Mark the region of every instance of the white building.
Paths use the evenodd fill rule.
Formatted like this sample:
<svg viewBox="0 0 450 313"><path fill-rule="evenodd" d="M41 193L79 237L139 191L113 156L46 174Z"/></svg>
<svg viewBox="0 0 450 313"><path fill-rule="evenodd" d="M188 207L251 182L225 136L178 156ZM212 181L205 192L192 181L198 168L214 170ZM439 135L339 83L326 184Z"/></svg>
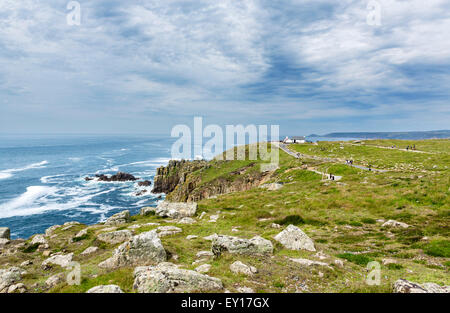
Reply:
<svg viewBox="0 0 450 313"><path fill-rule="evenodd" d="M291 138L287 137L283 140L283 143L291 144L294 143L304 143L306 142L306 138L303 136L292 136Z"/></svg>

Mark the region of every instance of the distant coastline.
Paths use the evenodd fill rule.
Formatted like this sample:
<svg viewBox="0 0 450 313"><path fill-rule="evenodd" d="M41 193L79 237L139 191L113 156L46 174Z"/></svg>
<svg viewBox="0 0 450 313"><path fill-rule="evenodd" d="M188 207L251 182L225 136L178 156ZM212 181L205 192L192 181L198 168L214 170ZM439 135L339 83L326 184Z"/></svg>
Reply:
<svg viewBox="0 0 450 313"><path fill-rule="evenodd" d="M450 138L450 130L437 130L433 131L422 131L400 132L339 132L331 133L323 135L312 134L306 137L313 137L336 138L347 138L370 139L395 139L412 140L435 139L446 139Z"/></svg>

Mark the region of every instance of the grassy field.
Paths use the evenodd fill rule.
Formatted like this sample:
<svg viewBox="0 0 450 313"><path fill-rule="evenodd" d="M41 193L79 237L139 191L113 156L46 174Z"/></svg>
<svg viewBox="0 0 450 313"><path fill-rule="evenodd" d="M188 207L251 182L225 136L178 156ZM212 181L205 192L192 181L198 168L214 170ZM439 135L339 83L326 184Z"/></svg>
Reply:
<svg viewBox="0 0 450 313"><path fill-rule="evenodd" d="M275 247L273 256L250 257L225 254L206 263L213 265L208 275L220 278L228 291L235 292L240 287L249 287L258 292L391 292L393 281L402 278L420 283L427 282L450 285L450 140L434 140L407 142L376 140L357 145L341 142L322 142L317 145L309 144L290 145L290 149L305 155L298 160L280 150L280 165L267 182L283 183L282 189L271 191L257 187L247 191L231 193L200 201L195 225L183 225L155 216L144 217L136 216L131 223L120 228L125 229L130 225L154 222L182 227L183 233L162 238L163 245L171 256L170 261L189 269L195 269L196 252L211 249L211 243L203 238L214 233L249 238L259 235L272 241ZM28 259L33 261L23 282L37 292L83 292L96 285L115 283L125 291L133 293L133 267L110 271L98 268L97 264L109 257L114 247L97 241L96 234L106 226L99 225L90 228L87 237L70 245L67 240L86 226L80 225L65 231L56 231L57 236L49 241L52 251L75 252L75 260L82 264L82 285L72 286L62 283L52 289L45 288L45 280L63 269L42 270L40 263L45 259L39 251L20 252L9 256L0 256L0 266L16 265ZM319 259L315 252L286 250L272 238L290 224L295 224L313 239L317 250L325 256L322 261L328 263L329 267L316 266L306 267L293 262L289 258ZM232 177L231 172L255 170L262 160L250 161L211 161L211 167L193 173L205 183L225 177ZM366 285L367 265L371 260L381 263L381 284L377 286ZM235 274L228 267L236 260L255 266L259 272L251 277ZM341 163L347 159L353 159L355 164L368 165L388 171L378 172L360 170ZM434 154L427 154L381 148L394 145L401 147L414 143L417 148ZM382 227L383 222L391 219L410 224L407 229ZM310 169L342 176L340 181L325 180ZM98 246L101 250L89 257L80 256L80 252L90 246ZM157 227L146 226L134 230L136 234ZM209 222L210 215L220 215L216 223ZM337 159L334 161L316 159L312 156ZM186 235L198 235L197 239L187 240ZM336 265L335 260L343 261L343 267ZM280 229L272 228L273 223L281 225ZM201 219L197 217L203 212L207 215Z"/></svg>

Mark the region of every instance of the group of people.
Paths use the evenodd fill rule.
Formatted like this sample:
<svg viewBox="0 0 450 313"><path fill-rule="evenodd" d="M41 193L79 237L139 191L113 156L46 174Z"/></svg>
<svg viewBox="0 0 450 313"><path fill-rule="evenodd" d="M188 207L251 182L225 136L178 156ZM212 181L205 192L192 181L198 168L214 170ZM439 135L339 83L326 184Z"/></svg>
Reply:
<svg viewBox="0 0 450 313"><path fill-rule="evenodd" d="M353 165L353 160L346 160L346 164L349 165Z"/></svg>
<svg viewBox="0 0 450 313"><path fill-rule="evenodd" d="M412 146L408 145L406 148L407 152L409 150L416 150L415 144Z"/></svg>
<svg viewBox="0 0 450 313"><path fill-rule="evenodd" d="M331 174L329 174L329 179L334 181L335 180L335 176Z"/></svg>

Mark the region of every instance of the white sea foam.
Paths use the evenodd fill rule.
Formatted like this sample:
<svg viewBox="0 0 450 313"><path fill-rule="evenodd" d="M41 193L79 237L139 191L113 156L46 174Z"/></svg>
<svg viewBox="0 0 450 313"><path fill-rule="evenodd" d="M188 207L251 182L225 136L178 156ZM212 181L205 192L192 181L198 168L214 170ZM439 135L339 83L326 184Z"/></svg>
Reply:
<svg viewBox="0 0 450 313"><path fill-rule="evenodd" d="M18 197L0 206L0 218L4 218L14 216L20 216L34 214L39 211L42 211L42 209L38 207L32 207L38 199L44 198L55 193L58 189L54 187L40 186L31 186L27 188L27 191Z"/></svg>
<svg viewBox="0 0 450 313"><path fill-rule="evenodd" d="M30 164L21 168L9 169L0 171L0 179L6 179L12 177L13 175L12 176L13 173L25 171L31 169L41 168L45 167L46 164L48 164L48 161L44 160L44 161L37 163Z"/></svg>
<svg viewBox="0 0 450 313"><path fill-rule="evenodd" d="M47 211L58 211L75 209L87 212L97 213L111 210L115 208L104 205L100 205L100 210L94 207L82 208L78 208L83 205L91 206L98 206L98 204L88 202L93 198L100 195L116 191L117 187L101 191L95 187L95 189L75 187L62 188L43 186L29 186L26 192L16 198L9 201L4 204L0 205L0 218L4 218L16 216L24 216L43 213ZM68 201L63 198L72 197Z"/></svg>
<svg viewBox="0 0 450 313"><path fill-rule="evenodd" d="M40 179L41 182L46 184L47 183L57 183L62 181L64 181L58 178L63 177L68 175L65 174L61 174L59 175L55 175L45 176L41 178Z"/></svg>

